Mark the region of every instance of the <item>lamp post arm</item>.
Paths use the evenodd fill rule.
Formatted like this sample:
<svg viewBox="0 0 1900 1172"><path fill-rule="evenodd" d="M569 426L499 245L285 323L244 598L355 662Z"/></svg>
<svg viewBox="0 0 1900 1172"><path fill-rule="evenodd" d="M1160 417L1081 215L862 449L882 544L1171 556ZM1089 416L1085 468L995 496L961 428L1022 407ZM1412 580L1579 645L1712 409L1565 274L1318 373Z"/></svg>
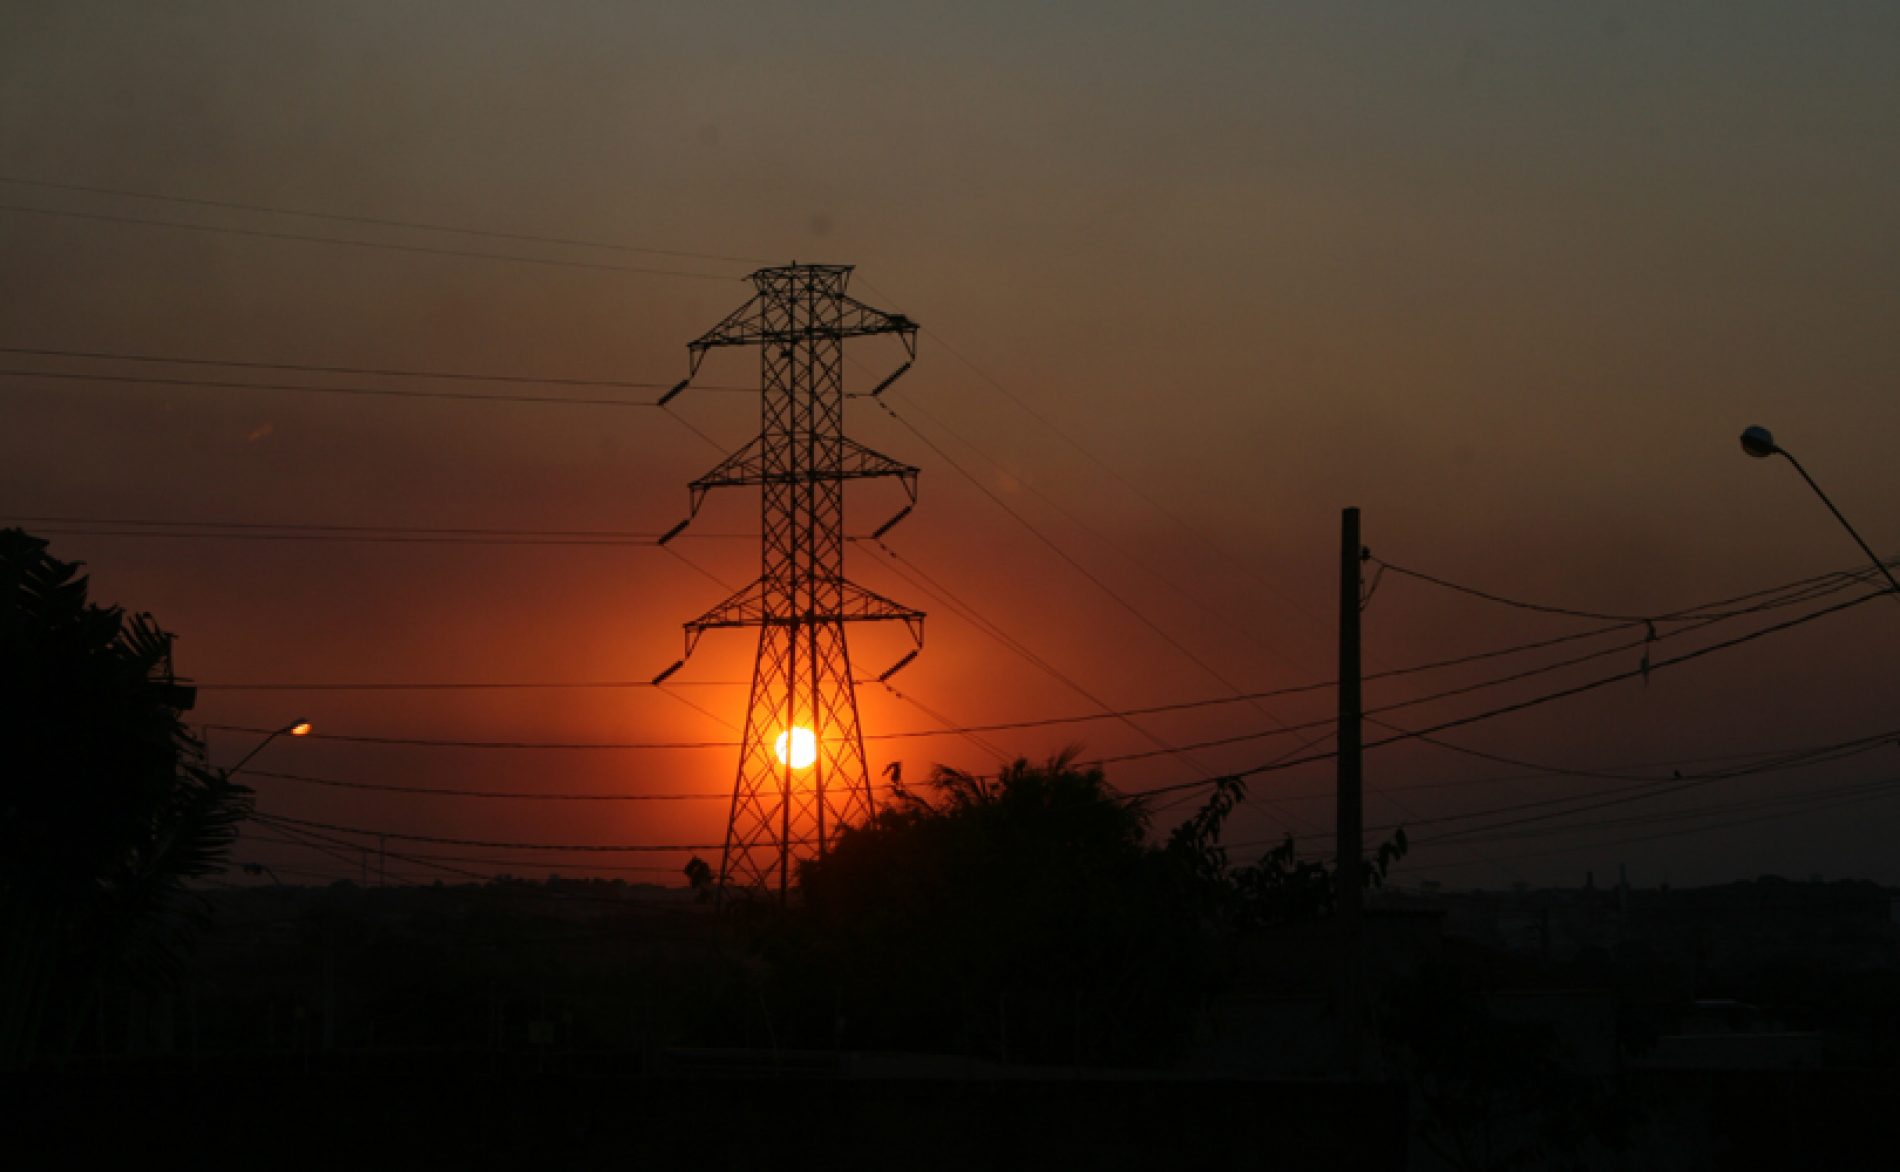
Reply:
<svg viewBox="0 0 1900 1172"><path fill-rule="evenodd" d="M226 770L227 775L234 775L241 771L245 766L282 733L281 729L270 733L233 766Z"/></svg>
<svg viewBox="0 0 1900 1172"><path fill-rule="evenodd" d="M1897 599L1900 599L1900 583L1884 561L1872 549L1795 457L1784 448L1776 447L1779 454L1784 456L1811 488L1889 582Z"/></svg>

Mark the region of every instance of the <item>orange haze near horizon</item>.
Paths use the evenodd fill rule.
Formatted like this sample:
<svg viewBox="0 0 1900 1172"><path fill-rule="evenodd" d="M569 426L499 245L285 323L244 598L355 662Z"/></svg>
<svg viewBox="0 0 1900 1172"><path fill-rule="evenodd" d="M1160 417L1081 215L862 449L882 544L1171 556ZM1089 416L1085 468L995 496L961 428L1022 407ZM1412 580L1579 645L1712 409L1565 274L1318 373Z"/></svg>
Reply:
<svg viewBox="0 0 1900 1172"><path fill-rule="evenodd" d="M687 484L756 430L756 359L720 352L669 410L206 388L220 382L651 400L686 373L686 344L745 301L749 270L795 260L857 264L853 294L923 325L917 366L877 406L851 403L852 435L923 470L919 505L885 540L849 546L852 577L930 615L920 658L860 697L873 779L1081 748L1129 792L1267 763L1321 732L1271 733L1331 715L1324 689L1146 715L943 736L937 732L1288 690L1333 677L1339 509L1358 505L1374 557L1514 598L1604 614L1656 615L1859 564L1858 551L1784 463L1746 461L1735 438L1751 422L1773 427L1880 552L1896 552L1900 274L1900 11L1886 5L1245 6L1172 15L1147 4L962 5L903 17L869 4L813 13L760 4L573 7L551 17L507 5L154 8L107 2L0 14L0 368L0 510L88 567L96 599L154 613L202 690L192 722L268 730L307 717L312 735L277 741L250 766L265 812L398 835L388 847L473 872L612 874L677 884L687 856L718 854L751 668L751 632L713 632L663 691L637 686L680 657L681 626L758 570L756 496L719 492L671 546L405 542L339 529L302 541L151 537L141 520L661 534L687 514ZM1879 601L1753 643L1442 736L1485 757L1412 742L1368 753L1369 827L1407 824L1418 845L1398 879L1481 886L1610 876L1690 884L1771 872L1900 881L1890 844L1900 802L1826 796L1900 776L1900 748L1729 783L1434 847L1441 820L1629 784L1579 773L1699 774L1715 758L1840 742L1893 727L1900 607ZM1369 673L1587 630L1592 621L1504 608L1388 572L1364 613ZM1256 775L1229 840L1327 849L1333 811L1327 763ZM1435 723L1676 653L1633 633L1629 648L1553 675L1385 713L1366 735ZM98 360L76 352L528 377L526 384ZM257 830L239 855L333 877L347 864ZM906 503L895 484L851 485L848 531L865 536ZM866 623L850 648L861 681L910 649L903 633ZM903 358L890 338L850 345L849 387L865 391ZM228 684L546 684L541 687L272 691ZM506 849L487 843L658 844L680 849L614 854ZM325 785L309 781L533 794L541 799L463 798ZM1374 709L1431 691L1403 675L1367 683ZM236 761L260 734L211 730L214 760ZM1177 793L1155 803L1158 832L1193 810ZM115 384L49 377L62 372L179 380ZM492 742L489 747L401 746L376 737ZM392 857L392 875L456 877ZM387 221L514 233L470 237Z"/></svg>

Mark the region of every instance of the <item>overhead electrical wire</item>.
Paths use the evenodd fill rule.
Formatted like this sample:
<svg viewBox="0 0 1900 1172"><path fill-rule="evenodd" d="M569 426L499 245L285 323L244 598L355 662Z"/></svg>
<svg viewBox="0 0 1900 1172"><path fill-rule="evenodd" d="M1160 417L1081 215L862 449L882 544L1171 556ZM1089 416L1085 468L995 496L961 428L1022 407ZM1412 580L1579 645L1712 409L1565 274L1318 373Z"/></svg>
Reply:
<svg viewBox="0 0 1900 1172"><path fill-rule="evenodd" d="M0 376L22 378L191 389L232 390L315 395L491 403L517 405L577 405L622 408L660 409L659 401L591 396L491 393L430 389L212 379L62 370L2 368Z"/></svg>
<svg viewBox="0 0 1900 1172"><path fill-rule="evenodd" d="M1900 742L1900 729L1889 729L1873 734L1789 750L1771 750L1701 759L1741 763L1689 774L1676 770L1665 776L1647 776L1629 784L1546 798L1495 805L1411 822L1367 825L1366 832L1392 831L1403 825L1414 845L1451 842L1466 836L1486 836L1486 840L1512 837L1498 832L1533 823L1542 823L1597 809L1668 795L1678 791L1812 767L1855 757ZM1413 832L1419 827L1441 825L1508 814L1520 815L1491 825L1460 828L1436 835L1420 836ZM1229 844L1236 849L1259 845L1271 839ZM1606 773L1593 775L1626 779L1631 775ZM1545 828L1558 832L1565 827ZM1744 799L1751 802L1768 799Z"/></svg>
<svg viewBox="0 0 1900 1172"><path fill-rule="evenodd" d="M1529 801L1482 811L1443 816L1429 821L1434 825L1531 810L1541 811L1487 825L1462 828L1419 841L1450 841L1465 835L1480 835L1538 822L1683 791L1768 772L1777 772L1852 758L1892 744L1900 730L1889 731L1790 759L1692 775L1650 780L1583 795L1573 795ZM1571 802L1569 808L1552 812L1548 807Z"/></svg>
<svg viewBox="0 0 1900 1172"><path fill-rule="evenodd" d="M43 189L151 201L179 205L379 227L431 232L526 243L576 247L708 261L758 264L771 263L760 258L648 247L589 239L452 226L413 220L298 209L255 203L155 193L106 186L71 183L19 176L0 176L0 183Z"/></svg>
<svg viewBox="0 0 1900 1172"><path fill-rule="evenodd" d="M1694 625L1666 632L1653 639L1606 649L1517 672L1363 710L1362 716L1369 722L1389 728L1399 735L1373 744L1399 739L1419 739L1436 746L1479 756L1491 756L1480 751L1471 750L1392 725L1376 717L1396 710L1419 706L1493 687L1521 681L1614 654L1684 636L1714 623L1790 604L1777 602L1745 610L1700 619ZM1183 748L1196 749L1220 747L1330 726L1332 718L1326 718L1186 743ZM1147 750L1091 758L1092 763L1111 764L1143 759L1155 755ZM1641 676L1661 665L1650 663L1616 679ZM1670 662L1694 657L1693 653ZM1509 758L1492 758L1512 763ZM1853 585L1851 577L1844 585Z"/></svg>
<svg viewBox="0 0 1900 1172"><path fill-rule="evenodd" d="M312 849L323 849L317 844L325 842L347 849L367 850L367 844L359 844L304 828L306 824L272 815L256 814L255 818L261 823L282 833L296 837L301 836ZM397 852L389 852L380 840L389 836L378 832L378 855L411 862L431 870L487 882L492 877L447 864L428 862Z"/></svg>
<svg viewBox="0 0 1900 1172"><path fill-rule="evenodd" d="M1580 843L1511 855L1515 859L1582 852L1641 842L1662 840L1778 820L1829 809L1841 808L1900 796L1900 778L1884 780L1821 788L1811 792L1772 796L1692 810L1611 819L1565 828L1554 828L1512 837L1500 837L1494 841L1528 841L1556 836L1559 831L1578 833L1608 827L1688 821L1695 818L1722 817L1745 810L1777 807L1770 813L1696 826L1680 826L1650 834L1619 837L1605 841ZM1456 863L1429 863L1426 870L1462 866Z"/></svg>
<svg viewBox="0 0 1900 1172"><path fill-rule="evenodd" d="M526 385L647 390L666 390L676 383L550 376L537 376L451 371L273 362L109 351L29 347L0 345L0 353L43 357L182 366L203 366L290 372ZM694 392L709 391L757 394L757 387L693 383Z"/></svg>
<svg viewBox="0 0 1900 1172"><path fill-rule="evenodd" d="M896 413L888 402L877 400L881 410L908 430L1033 536L1200 670L1236 696L1244 696L1243 690L1154 621L1032 523L1022 514L915 427ZM1251 707L1286 731L1292 732L1297 730L1256 700L1248 700ZM1309 739L1291 752L1296 753L1320 743L1327 735L1323 733ZM1302 821L1299 817L1271 802L1265 802L1286 818ZM1196 600L1169 584L1192 603Z"/></svg>
<svg viewBox="0 0 1900 1172"><path fill-rule="evenodd" d="M1581 780L1668 782L1684 767L1717 763L1741 763L1737 776L1769 773L1806 764L1809 754L1831 750L1846 744L1860 743L1856 740L1790 749L1763 749L1681 758L1670 758L1594 768L1577 768L1533 762L1496 755L1472 753L1485 759L1514 765L1525 771L1512 774L1454 778L1413 783L1396 788L1406 791L1454 789L1542 780L1576 781ZM1332 799L1335 791L1329 789L1279 794L1284 799ZM1670 769L1671 773L1657 774L1656 769Z"/></svg>
<svg viewBox="0 0 1900 1172"><path fill-rule="evenodd" d="M1113 552L1129 565L1150 576L1191 607L1238 632L1264 654L1272 658L1282 658L1282 653L1255 634L1246 622L1228 614L1192 593L1149 560L1138 557L1114 538L1086 522L1022 474L1004 465L981 446L925 408L913 394L903 398L905 410L913 412L988 462L990 466L1007 476L1071 525Z"/></svg>
<svg viewBox="0 0 1900 1172"><path fill-rule="evenodd" d="M1452 842L1455 835L1490 835L1529 823L1564 817L1739 778L1800 768L1855 756L1895 742L1900 730L1887 730L1870 736L1775 754L1772 759L1688 777L1678 775L1591 794L1515 803L1425 820L1414 825L1436 825L1538 809L1540 813L1440 835L1413 838L1418 845ZM361 789L433 794L442 796L555 800L618 800L718 798L718 794L632 795L566 794L455 790L353 783L265 771L253 771L261 776ZM483 843L459 840L459 844L534 851L691 850L712 848L693 844L562 844L531 842ZM285 823L369 837L420 838L425 841L449 841L361 827L338 826L274 815L260 815L260 821ZM1871 783L1859 782L1817 791L1812 794L1855 793L1900 785L1900 780ZM1657 820L1719 815L1732 806L1668 812ZM1744 800L1743 806L1800 801L1802 793ZM1227 844L1230 849L1245 849L1274 841L1262 840ZM352 849L369 849L367 844L343 843ZM1369 831L1394 829L1395 825L1367 827ZM1568 803L1569 808L1552 811L1549 806ZM507 864L507 860L464 860ZM1587 829L1603 823L1592 823L1570 829Z"/></svg>
<svg viewBox="0 0 1900 1172"><path fill-rule="evenodd" d="M247 530L279 530L295 532L347 532L393 534L567 538L594 537L641 543L657 542L658 533L622 530L411 526L288 522L262 522L194 519L106 518L64 515L5 514L9 519L22 522ZM746 533L702 533L679 535L685 537L736 539L754 539L754 535Z"/></svg>
<svg viewBox="0 0 1900 1172"><path fill-rule="evenodd" d="M938 340L943 342L956 356L986 381L1020 408L1089 459L1119 482L1145 500L1155 509L1185 531L1192 533L1231 564L1237 565L1219 546L1194 529L1139 491L1134 485L1130 484L1120 472L1106 462L1101 460L1064 433L1051 422L1032 409L1004 387L995 378L979 368L966 357L958 352L939 336ZM1623 622L1646 622L1643 616L1605 616L1597 616ZM1431 738L1431 743L1454 750L1460 750L1463 748L1451 742ZM1397 804L1397 800L1391 796L1386 787L1381 787L1375 791L1375 795ZM1679 614L1675 617L1689 617ZM1271 587L1271 583L1262 583ZM1295 602L1296 609L1300 609ZM1277 760L1274 764L1281 763ZM889 410L888 405L884 409Z"/></svg>
<svg viewBox="0 0 1900 1172"><path fill-rule="evenodd" d="M35 532L47 536L198 540L224 540L268 542L419 545L427 546L592 547L643 548L658 546L652 539L631 540L608 538L526 538L353 533L329 534L232 531L198 531L49 525L35 528Z"/></svg>
<svg viewBox="0 0 1900 1172"><path fill-rule="evenodd" d="M1679 827L1641 835L1624 835L1610 839L1496 856L1496 861L1513 862L1556 855L1588 852L1652 841L1658 841L1779 820L1819 811L1857 805L1900 795L1900 787L1819 802L1799 800L1803 795L1790 795L1787 804L1791 809L1697 826ZM1470 867L1474 862L1424 862L1408 856L1408 864L1426 872ZM1274 844L1280 840L1262 840L1243 844L1232 844L1231 850ZM1726 807L1709 810L1704 816L1719 817L1732 811ZM1616 819L1615 824L1625 824L1631 820ZM1875 782L1866 787L1871 791Z"/></svg>
<svg viewBox="0 0 1900 1172"><path fill-rule="evenodd" d="M717 801L730 799L730 792L599 793L593 792L490 790L453 787L438 787L355 781L252 768L245 771L245 775L302 784L359 791L394 793L432 797L555 802L644 802Z"/></svg>
<svg viewBox="0 0 1900 1172"><path fill-rule="evenodd" d="M1362 748L1374 749L1519 712L1637 678L1852 609L1884 595L1887 591L1879 590L1801 616L1669 658L1655 661L1642 668L1620 672L1495 708L1442 721L1425 728L1407 730L1366 742ZM1273 762L1225 774L1138 791L1149 795L1211 785L1230 777L1242 778L1335 758L1335 753L1321 753Z"/></svg>
<svg viewBox="0 0 1900 1172"><path fill-rule="evenodd" d="M920 331L939 344L958 361L1020 411L1085 459L1171 524L1213 552L1232 568L1256 582L1316 626L1325 625L1298 601L1276 584L1241 563L1208 536L1162 505L1111 463L1097 455L1015 393L958 347L937 326ZM896 302L867 279L866 287L889 301Z"/></svg>
<svg viewBox="0 0 1900 1172"><path fill-rule="evenodd" d="M1484 680L1368 708L1364 715L1375 724L1385 714L1535 677L1642 646L1688 635L1702 627L1789 604L1775 602L1700 620L1692 626L1669 631L1652 640L1609 648ZM736 747L737 741L491 741L462 739L356 735L319 731L311 734L313 739L329 739L359 743L464 748L532 749L675 750ZM866 740L895 740L969 733L1012 731L1107 719L1125 720L1130 717L1204 706L1211 701L1201 700L1120 710L1103 705L1102 712L976 724L946 724L944 728L893 731L866 735ZM1650 671L1733 645L1859 604L1878 594L1864 596L1680 656L1650 663ZM1185 749L1215 748L1268 737L1330 727L1331 717L1186 743ZM1116 763L1149 758L1176 751L1163 741L1155 749L1091 758L1091 762ZM1396 734L1373 745L1403 739L1425 739L1428 733L1456 725L1439 725L1427 730L1407 730L1392 726ZM1644 674L1642 667L1580 686L1584 690ZM262 734L271 731L260 727L213 724L206 726L216 730ZM583 686L652 687L651 682L623 681ZM1472 754L1530 768L1526 763L1473 750ZM340 685L344 687L373 688L377 685ZM938 598L948 603L948 594ZM1460 752L1462 747L1445 745ZM1854 584L1850 576L1844 585ZM1055 678L1066 680L1058 671ZM1840 586L1826 592L1837 593ZM445 688L452 685L426 685Z"/></svg>
<svg viewBox="0 0 1900 1172"><path fill-rule="evenodd" d="M1803 809L1831 798L1853 800L1900 796L1900 778L1888 777L1876 780L1815 787L1807 791L1763 795L1705 806L1622 815L1579 822L1482 833L1475 829L1421 840L1421 845L1448 842L1523 842L1560 838L1587 831L1630 826L1650 828L1673 823L1677 824L1761 809Z"/></svg>
<svg viewBox="0 0 1900 1172"><path fill-rule="evenodd" d="M274 823L344 834L444 845L482 848L585 853L640 853L721 850L724 842L671 844L566 843L512 842L425 835L341 825L274 814L257 816ZM794 841L788 845L811 845L802 841Z"/></svg>
<svg viewBox="0 0 1900 1172"><path fill-rule="evenodd" d="M491 866L499 868L518 867L531 863L537 865L562 865L557 861L543 858L515 859L428 852L406 851L401 857L406 861L425 865L429 862L468 863ZM590 872L611 872L680 875L680 866L644 864L606 863L590 859L580 865ZM274 845L309 845L287 839L274 839L247 831L243 841L270 843ZM353 844L351 849L366 851L376 849L366 844ZM495 878L492 874L470 873L486 882ZM358 864L353 861L350 866L356 871Z"/></svg>
<svg viewBox="0 0 1900 1172"><path fill-rule="evenodd" d="M1117 712L1113 707L953 594L946 586L882 541L873 537L872 541L893 563L894 572L931 597L942 602L982 631L1097 707L1107 716L1118 720L1157 747L1156 756L1172 755L1190 769L1205 770L1205 766L1193 759L1189 751L1177 749L1128 715ZM1288 820L1304 823L1304 819L1289 811L1280 811ZM1263 804L1278 807L1269 801Z"/></svg>
<svg viewBox="0 0 1900 1172"><path fill-rule="evenodd" d="M736 748L741 742L729 740L663 741L522 741L405 737L339 733L325 730L313 730L300 738L307 741L325 740L357 744L472 749L525 750L606 750L681 751ZM275 730L253 726L207 722L203 727L216 731L266 735Z"/></svg>
<svg viewBox="0 0 1900 1172"><path fill-rule="evenodd" d="M1663 622L1687 622L1713 618L1731 617L1731 613L1711 613L1709 608L1758 597L1759 592L1703 607L1645 615L1605 613L1520 600L1391 563L1382 559L1373 559L1385 570L1451 591L1515 609L1574 618L1616 622L1625 625L1639 625ZM1836 578L1865 576L1866 571L1839 571L1793 584L1788 589ZM1882 564L1891 567L1900 566L1900 559Z"/></svg>
<svg viewBox="0 0 1900 1172"><path fill-rule="evenodd" d="M1243 691L1140 609L1041 530L928 437L896 413L888 404L879 399L879 405L889 416L907 429L949 466L972 484L1035 538L1120 607L1205 674L1236 695ZM1262 715L1277 721L1278 717L1262 708Z"/></svg>
<svg viewBox="0 0 1900 1172"><path fill-rule="evenodd" d="M891 562L891 571L928 597L942 604L984 634L1046 675L1097 707L1102 713L1112 715L1151 743L1165 747L1165 743L1148 730L1124 716L1078 681L955 594L933 576L880 540L872 539L871 544Z"/></svg>
<svg viewBox="0 0 1900 1172"><path fill-rule="evenodd" d="M92 222L163 228L196 233L329 245L398 253L517 263L556 268L726 282L743 279L732 275L510 253L499 253L437 246L373 240L162 219L151 217L51 208L14 204L0 204L0 212Z"/></svg>
<svg viewBox="0 0 1900 1172"><path fill-rule="evenodd" d="M1664 661L1667 662L1680 662L1681 659L1686 658L1692 658L1694 655L1688 656L1680 657L1676 660L1670 661ZM1577 617L1614 617L1612 616L1591 616L1586 614L1582 614ZM1405 734L1408 735L1422 735L1420 734ZM1701 654L1699 652L1695 654ZM1656 665L1659 666L1661 665ZM1626 678L1628 677L1623 677ZM1379 742L1382 743L1384 742Z"/></svg>

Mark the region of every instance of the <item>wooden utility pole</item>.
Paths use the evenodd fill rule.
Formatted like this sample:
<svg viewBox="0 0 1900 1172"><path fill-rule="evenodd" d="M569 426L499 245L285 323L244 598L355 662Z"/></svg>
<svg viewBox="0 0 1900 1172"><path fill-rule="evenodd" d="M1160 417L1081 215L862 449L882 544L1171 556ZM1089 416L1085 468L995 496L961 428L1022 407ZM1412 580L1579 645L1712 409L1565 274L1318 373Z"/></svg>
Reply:
<svg viewBox="0 0 1900 1172"><path fill-rule="evenodd" d="M1336 909L1339 938L1339 978L1338 1001L1343 1067L1349 1078L1363 1075L1365 999L1363 965L1363 916L1361 710L1360 622L1362 549L1358 508L1350 507L1343 510L1340 563L1340 608L1336 780Z"/></svg>

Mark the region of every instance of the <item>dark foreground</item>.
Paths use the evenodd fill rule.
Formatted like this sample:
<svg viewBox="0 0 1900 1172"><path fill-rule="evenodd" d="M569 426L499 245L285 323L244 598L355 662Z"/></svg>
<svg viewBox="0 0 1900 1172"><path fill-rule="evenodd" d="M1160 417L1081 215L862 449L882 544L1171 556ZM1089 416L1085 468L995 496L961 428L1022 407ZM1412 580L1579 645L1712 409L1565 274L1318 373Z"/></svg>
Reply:
<svg viewBox="0 0 1900 1172"><path fill-rule="evenodd" d="M1099 1169L1381 1168L1453 1166L1408 1143L1408 1096L1401 1085L1032 1072L987 1075L921 1074L894 1067L881 1077L843 1073L830 1056L790 1057L776 1074L759 1068L760 1056L682 1055L675 1073L629 1075L570 1056L558 1069L467 1059L336 1056L263 1065L135 1064L14 1079L6 1088L9 1165L19 1168L99 1167L112 1160L197 1168L558 1168ZM1712 1072L1642 1075L1635 1100L1648 1117L1640 1142L1610 1166L1643 1169L1767 1169L1887 1166L1900 1136L1900 1078L1809 1071L1775 1075ZM1577 1168L1576 1153L1552 1148L1528 1167ZM1464 1167L1492 1166L1475 1150Z"/></svg>

